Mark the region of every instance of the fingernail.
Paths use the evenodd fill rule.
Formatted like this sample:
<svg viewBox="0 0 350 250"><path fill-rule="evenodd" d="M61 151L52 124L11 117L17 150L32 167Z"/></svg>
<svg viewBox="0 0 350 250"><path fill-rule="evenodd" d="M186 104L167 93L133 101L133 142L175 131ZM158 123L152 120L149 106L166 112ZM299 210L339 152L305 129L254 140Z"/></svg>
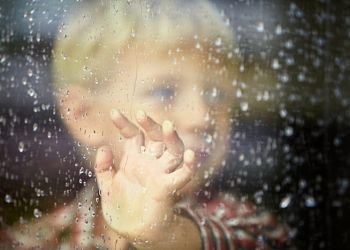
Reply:
<svg viewBox="0 0 350 250"><path fill-rule="evenodd" d="M146 114L143 110L139 110L136 115L137 120L139 121L143 121L145 119L146 115Z"/></svg>
<svg viewBox="0 0 350 250"><path fill-rule="evenodd" d="M173 123L168 120L165 120L162 125L163 132L166 133L171 133L174 129Z"/></svg>
<svg viewBox="0 0 350 250"><path fill-rule="evenodd" d="M120 116L120 112L119 111L115 109L111 109L110 113L110 117L114 120L118 118Z"/></svg>
<svg viewBox="0 0 350 250"><path fill-rule="evenodd" d="M97 151L96 157L96 161L97 165L96 166L102 162L106 160L106 155L110 154L110 158L112 154L111 155L112 150L111 148L107 146L102 146L104 147L100 147Z"/></svg>

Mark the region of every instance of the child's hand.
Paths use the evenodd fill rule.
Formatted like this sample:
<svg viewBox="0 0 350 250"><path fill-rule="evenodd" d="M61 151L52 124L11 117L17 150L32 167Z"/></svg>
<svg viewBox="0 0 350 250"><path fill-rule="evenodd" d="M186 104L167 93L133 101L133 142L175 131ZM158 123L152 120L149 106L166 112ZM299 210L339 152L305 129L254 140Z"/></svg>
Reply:
<svg viewBox="0 0 350 250"><path fill-rule="evenodd" d="M193 173L194 153L190 150L184 151L184 145L175 130L171 122L165 121L161 127L142 111L137 113L137 120L144 133L118 111L112 109L111 116L112 120L125 139L123 154L118 163L114 162L113 154L110 148L104 146L98 150L96 158L96 176L101 193L103 214L107 222L116 232L130 240L135 239L149 241L157 240L158 235L164 234L164 230L171 230L174 219L172 208L175 204L174 194L181 189L191 180ZM146 146L144 135L148 138Z"/></svg>

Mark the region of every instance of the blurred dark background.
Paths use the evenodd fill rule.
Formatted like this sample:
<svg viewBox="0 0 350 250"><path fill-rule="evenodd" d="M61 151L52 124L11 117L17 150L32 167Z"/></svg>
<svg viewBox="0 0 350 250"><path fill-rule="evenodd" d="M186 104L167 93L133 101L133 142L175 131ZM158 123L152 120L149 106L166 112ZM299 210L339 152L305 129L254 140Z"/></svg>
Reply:
<svg viewBox="0 0 350 250"><path fill-rule="evenodd" d="M263 207L268 207L278 214L291 226L296 245L301 249L343 249L350 244L347 212L349 208L350 126L350 83L349 79L350 49L350 3L343 1L318 0L312 1L278 1L248 0L226 1L212 1L217 4L234 30L242 56L242 72L247 71L251 75L257 75L256 79L239 83L237 87L243 91L234 118L235 129L232 136L232 149L225 172L220 180L221 188L241 193ZM72 140L61 122L55 106L50 72L52 46L55 34L59 31L62 19L71 8L79 7L82 1L71 1L39 0L35 1L3 0L0 4L0 31L1 35L0 50L0 226L4 227L20 220L32 217L34 208L46 213L56 206L73 198L91 176L88 164L79 153L79 145ZM274 71L275 79L267 83L257 76L264 70Z"/></svg>

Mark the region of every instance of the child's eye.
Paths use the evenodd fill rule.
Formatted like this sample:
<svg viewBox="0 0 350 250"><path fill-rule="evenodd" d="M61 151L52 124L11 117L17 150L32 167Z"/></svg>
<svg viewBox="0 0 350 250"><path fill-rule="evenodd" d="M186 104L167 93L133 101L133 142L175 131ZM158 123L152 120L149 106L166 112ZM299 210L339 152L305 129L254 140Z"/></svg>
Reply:
<svg viewBox="0 0 350 250"><path fill-rule="evenodd" d="M171 87L167 86L163 86L161 87L157 87L151 91L151 95L156 98L159 98L161 102L168 101L169 101L173 99L175 94L175 90Z"/></svg>

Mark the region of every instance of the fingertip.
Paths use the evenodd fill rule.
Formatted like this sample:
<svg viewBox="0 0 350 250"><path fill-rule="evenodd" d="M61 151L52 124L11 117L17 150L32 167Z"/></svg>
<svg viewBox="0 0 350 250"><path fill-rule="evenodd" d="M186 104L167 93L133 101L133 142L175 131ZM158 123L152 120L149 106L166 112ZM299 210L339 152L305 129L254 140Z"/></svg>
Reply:
<svg viewBox="0 0 350 250"><path fill-rule="evenodd" d="M187 164L193 164L195 160L195 154L193 150L189 149L187 149L184 153L184 162Z"/></svg>
<svg viewBox="0 0 350 250"><path fill-rule="evenodd" d="M162 125L162 129L164 134L169 134L173 132L174 130L174 126L172 122L168 120L165 120Z"/></svg>
<svg viewBox="0 0 350 250"><path fill-rule="evenodd" d="M107 166L109 167L113 160L113 154L111 148L108 146L103 146L99 148L96 155L96 163L95 168L102 170Z"/></svg>
<svg viewBox="0 0 350 250"><path fill-rule="evenodd" d="M113 121L114 120L118 119L121 115L121 114L118 110L113 108L114 109L111 109L110 113L110 117Z"/></svg>
<svg viewBox="0 0 350 250"><path fill-rule="evenodd" d="M141 122L145 120L146 116L146 115L145 111L141 110L138 110L136 114L136 118L138 122Z"/></svg>

